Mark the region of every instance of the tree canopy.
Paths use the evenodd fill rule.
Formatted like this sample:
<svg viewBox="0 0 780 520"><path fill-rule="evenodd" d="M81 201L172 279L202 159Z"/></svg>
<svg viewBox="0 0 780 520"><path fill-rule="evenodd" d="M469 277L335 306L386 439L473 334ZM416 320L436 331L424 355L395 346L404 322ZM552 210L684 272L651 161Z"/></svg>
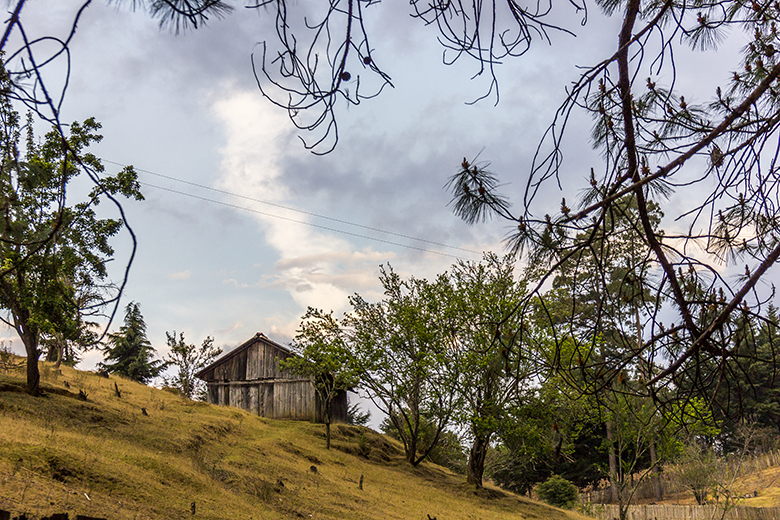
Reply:
<svg viewBox="0 0 780 520"><path fill-rule="evenodd" d="M280 362L280 367L310 378L321 403L323 419L326 425L326 447L330 450L333 403L337 396L344 393L358 383L358 371L351 361L343 330L338 320L328 313L309 307L303 318L292 346L298 356L290 357Z"/></svg>
<svg viewBox="0 0 780 520"><path fill-rule="evenodd" d="M205 338L200 346L186 343L183 331L177 335L175 330L172 334L166 331L167 344L170 349L169 353L165 355L164 360L165 368L173 367L174 371L173 375L165 378L166 385L177 389L190 399L205 400L205 382L197 378L195 374L208 365L222 353L222 349L214 346L212 337Z"/></svg>
<svg viewBox="0 0 780 520"><path fill-rule="evenodd" d="M454 352L454 322L447 305L449 288L446 278L441 276L434 282L416 278L404 279L389 267L382 267L380 278L386 296L379 302L372 303L355 294L350 300L354 311L345 317L344 323L350 330L350 354L360 379L360 385L379 409L386 414L404 445L407 461L416 466L422 462L436 446L442 433L450 422L457 408L458 397L453 390L457 374Z"/></svg>
<svg viewBox="0 0 780 520"><path fill-rule="evenodd" d="M0 81L3 91L0 95L0 230L0 308L2 321L16 331L24 344L27 355L27 391L34 396L38 393L39 379L37 363L40 355L39 345L42 338L85 345L95 344L96 339L86 320L100 314L108 303L118 301L118 290L109 282L106 263L112 259L114 251L109 241L122 227L122 220L98 218L95 208L103 198L117 195L142 199L133 168L126 168L115 176L101 176L104 169L100 161L86 149L103 138L98 133L101 125L91 118L81 123L72 123L64 139L56 128L47 133L41 142L35 138L31 116L24 126L5 93L9 90L9 79L0 66ZM87 170L98 179L98 184L84 201L69 206L66 195L69 182ZM27 136L22 144L21 137L23 131Z"/></svg>
<svg viewBox="0 0 780 520"><path fill-rule="evenodd" d="M162 361L153 359L155 351L146 335L146 325L137 302L131 302L126 305L124 322L119 331L108 336L108 340L105 350L105 360L98 366L103 370L120 375L141 383L147 383L159 375L165 367Z"/></svg>

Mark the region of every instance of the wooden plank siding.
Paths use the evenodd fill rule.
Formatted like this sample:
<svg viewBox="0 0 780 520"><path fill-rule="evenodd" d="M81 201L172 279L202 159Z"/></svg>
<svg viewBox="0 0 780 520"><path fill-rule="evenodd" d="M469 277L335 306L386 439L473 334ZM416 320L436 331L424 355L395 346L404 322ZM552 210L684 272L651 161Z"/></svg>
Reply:
<svg viewBox="0 0 780 520"><path fill-rule="evenodd" d="M322 422L322 407L311 380L280 369L279 361L296 355L282 346L272 341L259 332L254 337L202 370L196 376L207 382L207 398L209 403L224 406L233 406L261 416L276 419L289 419ZM341 392L333 402L332 422L347 422L347 403L346 392Z"/></svg>

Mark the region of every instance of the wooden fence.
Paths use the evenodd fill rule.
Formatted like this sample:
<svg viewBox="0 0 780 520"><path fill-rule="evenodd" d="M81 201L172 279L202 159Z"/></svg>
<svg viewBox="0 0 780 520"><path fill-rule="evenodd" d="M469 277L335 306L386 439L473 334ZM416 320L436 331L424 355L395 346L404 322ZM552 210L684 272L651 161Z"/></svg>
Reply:
<svg viewBox="0 0 780 520"><path fill-rule="evenodd" d="M767 453L754 455L740 460L736 457L728 460L729 468L729 474L733 475L735 471L737 478L756 473L768 468L780 466L780 451L773 451ZM663 495L675 495L679 493L690 492L690 489L670 472L662 472L658 476ZM610 503L610 491L607 487L580 494L580 502L590 502L602 504ZM634 495L634 500L649 499L655 498L655 492L653 480L648 476L638 487ZM780 519L780 514L775 518ZM747 493L754 490L746 490Z"/></svg>
<svg viewBox="0 0 780 520"><path fill-rule="evenodd" d="M632 505L628 511L627 520L722 520L772 520L780 519L780 507L761 508L742 506L737 506L729 510L724 517L722 508L715 505L694 506L678 505ZM600 520L611 520L619 518L619 505L594 505L592 516Z"/></svg>
<svg viewBox="0 0 780 520"><path fill-rule="evenodd" d="M739 476L743 476L758 472L771 467L780 466L780 451L775 451L767 453L752 456L740 462L736 460L730 460L729 464L733 469L733 466L738 466Z"/></svg>

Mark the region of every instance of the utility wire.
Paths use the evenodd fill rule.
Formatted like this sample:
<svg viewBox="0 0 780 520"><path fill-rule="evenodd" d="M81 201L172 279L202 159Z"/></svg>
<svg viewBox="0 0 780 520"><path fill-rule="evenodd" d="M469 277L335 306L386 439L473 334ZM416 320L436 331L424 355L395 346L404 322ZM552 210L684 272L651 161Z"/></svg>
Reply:
<svg viewBox="0 0 780 520"><path fill-rule="evenodd" d="M480 252L391 231L381 229L303 210L264 200L251 197L185 180L151 171L134 167L135 170L140 172L207 190L259 203L302 214L364 229L451 249L466 252L481 256ZM314 224L307 222L288 218L214 200L195 196L187 193L143 183L151 187L220 204L249 211L271 217L290 221L348 235L377 241L393 245L459 258L454 255L446 254L422 248L402 244L345 231ZM100 159L104 162L123 167L127 165L105 159Z"/></svg>
<svg viewBox="0 0 780 520"><path fill-rule="evenodd" d="M395 242L383 239L337 229L317 224L291 218L273 214L229 203L192 194L160 186L145 182L139 181L142 185L208 202L258 214L325 230L338 233L379 242L391 245L452 258L461 259L458 256L451 254Z"/></svg>

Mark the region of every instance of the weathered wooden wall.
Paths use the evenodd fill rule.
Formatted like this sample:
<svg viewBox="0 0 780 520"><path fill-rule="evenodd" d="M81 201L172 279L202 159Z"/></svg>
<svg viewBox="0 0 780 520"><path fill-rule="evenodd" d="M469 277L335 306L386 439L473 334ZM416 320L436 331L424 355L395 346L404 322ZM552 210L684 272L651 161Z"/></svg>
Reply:
<svg viewBox="0 0 780 520"><path fill-rule="evenodd" d="M711 520L715 518L720 518L724 510L715 505L694 506L678 505L634 505L629 508L627 520ZM742 506L736 506L725 513L725 520L775 520L780 519L780 507L761 508ZM619 507L615 505L594 505L593 516L600 520L611 520L619 517Z"/></svg>
<svg viewBox="0 0 780 520"><path fill-rule="evenodd" d="M279 419L295 419L321 422L323 418L322 406L311 381L279 368L280 360L290 357L294 354L266 342L264 336L258 335L198 375L207 382L208 392L208 402L219 405L238 407L264 417ZM342 392L334 401L332 407L332 422L347 422L347 405L346 392Z"/></svg>
<svg viewBox="0 0 780 520"><path fill-rule="evenodd" d="M222 361L210 370L203 373L202 378L206 381L246 381L268 379L301 379L288 371L284 371L279 368L279 360L288 358L292 355L282 351L272 345L267 344L260 339L246 348L239 348L235 354L229 355Z"/></svg>
<svg viewBox="0 0 780 520"><path fill-rule="evenodd" d="M303 381L281 381L276 383L274 387L274 413L276 418L283 419L316 420L316 392L311 382L307 380Z"/></svg>
<svg viewBox="0 0 780 520"><path fill-rule="evenodd" d="M324 408L310 380L278 380L235 382L208 382L208 401L213 404L238 407L264 417L279 419L290 419L322 422ZM347 422L347 405L346 392L341 392L332 403L332 422Z"/></svg>

